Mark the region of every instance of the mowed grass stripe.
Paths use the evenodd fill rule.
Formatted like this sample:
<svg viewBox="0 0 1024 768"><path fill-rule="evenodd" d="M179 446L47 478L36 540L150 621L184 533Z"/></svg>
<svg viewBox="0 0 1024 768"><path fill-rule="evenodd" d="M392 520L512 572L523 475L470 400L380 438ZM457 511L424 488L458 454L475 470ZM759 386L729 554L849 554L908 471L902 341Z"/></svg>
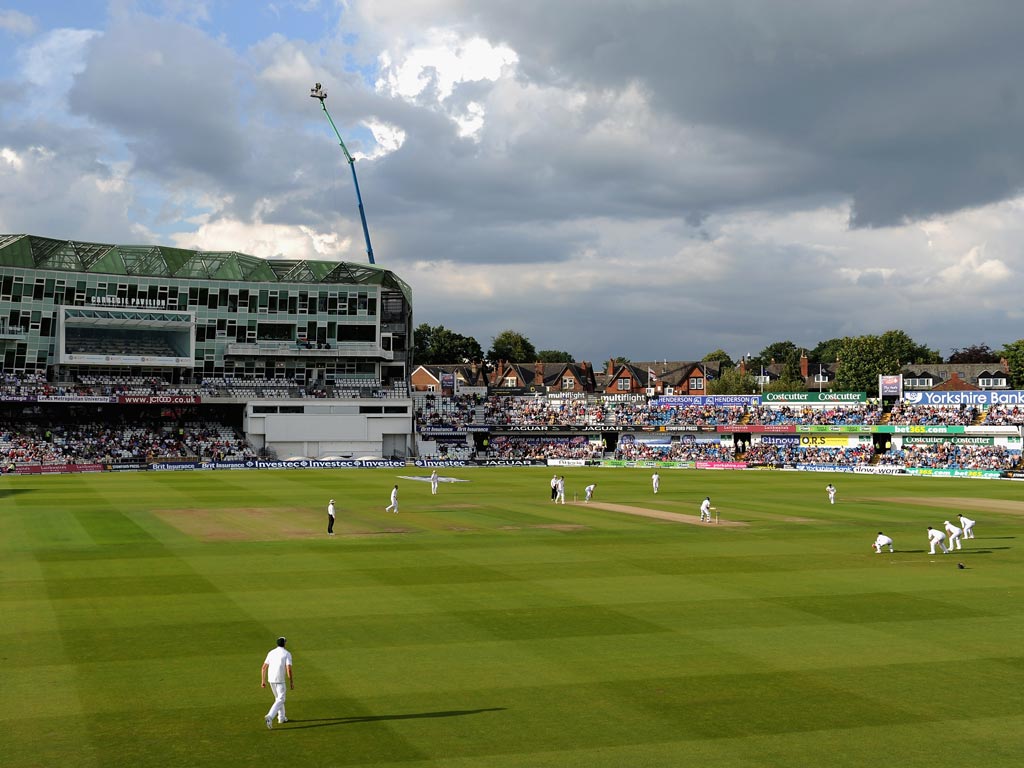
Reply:
<svg viewBox="0 0 1024 768"><path fill-rule="evenodd" d="M837 476L840 503L830 510L819 474L664 472L664 496L650 494L649 471L566 470L571 489L596 478L599 500L693 513L703 494L752 523L742 530L672 524L547 501L547 470L457 470L472 482L442 487L439 496L388 471L240 473L9 479L15 493L16 538L3 541L3 603L25 613L26 651L11 660L11 686L32 716L11 724L10 764L157 765L251 765L273 761L305 765L588 765L689 764L696 755L715 765L867 764L883 744L888 758L901 765L919 764L917 733L957 719L963 743L928 754L928 765L996 764L1020 737L1021 556L1016 544L1024 517L978 515L980 539L946 560L925 555L923 527L955 512L949 500L986 494L1012 501L1012 484ZM288 634L297 665L297 690L288 698L291 723L268 733L260 721L271 695L258 687L259 665L277 634ZM56 504L82 522L83 536L61 541L31 520ZM235 526L239 539L196 535L177 515L216 509L219 526ZM369 535L326 538L323 506L333 495L346 518ZM895 535L898 553L875 556L867 548L879 527ZM393 482L401 485L403 513L393 517L382 510ZM35 679L74 681L56 699L35 688ZM935 507L885 500L929 494L945 500ZM962 674L971 695L959 697L942 672ZM997 721L1007 730L997 745L985 745ZM18 553L31 553L38 565L27 568Z"/></svg>

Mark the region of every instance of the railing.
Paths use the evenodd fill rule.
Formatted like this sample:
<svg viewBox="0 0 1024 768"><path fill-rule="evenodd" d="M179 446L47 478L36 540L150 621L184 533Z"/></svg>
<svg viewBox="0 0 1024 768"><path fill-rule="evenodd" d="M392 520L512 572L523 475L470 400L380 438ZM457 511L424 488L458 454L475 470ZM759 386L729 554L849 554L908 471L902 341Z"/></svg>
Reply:
<svg viewBox="0 0 1024 768"><path fill-rule="evenodd" d="M394 351L384 349L374 342L346 342L331 344L329 348L313 346L309 348L294 342L279 342L262 341L251 343L228 343L225 352L230 355L274 356L315 357L313 358L356 357L375 358L394 361Z"/></svg>

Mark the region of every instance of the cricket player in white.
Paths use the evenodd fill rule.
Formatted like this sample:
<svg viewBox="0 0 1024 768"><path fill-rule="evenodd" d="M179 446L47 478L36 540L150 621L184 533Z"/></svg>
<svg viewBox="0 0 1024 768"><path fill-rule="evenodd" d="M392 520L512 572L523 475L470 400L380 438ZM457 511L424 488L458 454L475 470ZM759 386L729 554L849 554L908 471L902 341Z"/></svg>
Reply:
<svg viewBox="0 0 1024 768"><path fill-rule="evenodd" d="M550 482L551 492L551 502L557 502L558 486L558 476L557 474L553 476Z"/></svg>
<svg viewBox="0 0 1024 768"><path fill-rule="evenodd" d="M706 497L701 504L700 509L700 520L702 521L711 522L711 517L710 512L712 508L711 505L710 498Z"/></svg>
<svg viewBox="0 0 1024 768"><path fill-rule="evenodd" d="M434 469L431 474L430 478L431 486L431 491L433 495L437 495L438 485L438 474L436 469Z"/></svg>
<svg viewBox="0 0 1024 768"><path fill-rule="evenodd" d="M892 538L879 531L873 546L876 553L881 553L884 547L888 546L890 552L894 552L894 543Z"/></svg>
<svg viewBox="0 0 1024 768"><path fill-rule="evenodd" d="M830 504L834 505L835 501L836 488L830 482L826 487L827 492Z"/></svg>
<svg viewBox="0 0 1024 768"><path fill-rule="evenodd" d="M656 471L652 476L653 493L658 494L660 487L660 476Z"/></svg>
<svg viewBox="0 0 1024 768"><path fill-rule="evenodd" d="M390 511L397 515L399 511L398 506L398 485L395 485L392 490L390 499L391 503L385 508L385 512Z"/></svg>
<svg viewBox="0 0 1024 768"><path fill-rule="evenodd" d="M585 487L585 502L589 503L592 497L596 484L591 484Z"/></svg>
<svg viewBox="0 0 1024 768"><path fill-rule="evenodd" d="M957 515L963 529L963 538L968 539L975 539L974 528L976 521L966 517L961 514Z"/></svg>
<svg viewBox="0 0 1024 768"><path fill-rule="evenodd" d="M954 549L962 550L962 542L961 540L963 532L961 528L952 524L949 520L944 522L945 530L949 537L948 547L949 551Z"/></svg>
<svg viewBox="0 0 1024 768"><path fill-rule="evenodd" d="M559 502L564 505L565 503L565 481L564 476L560 476L557 481L556 492L556 502Z"/></svg>
<svg viewBox="0 0 1024 768"><path fill-rule="evenodd" d="M943 554L948 554L949 551L945 544L945 535L942 531L932 528L930 525L927 530L928 539L930 546L930 554L934 555L936 546L940 548Z"/></svg>
<svg viewBox="0 0 1024 768"><path fill-rule="evenodd" d="M292 655L285 649L286 637L278 637L277 646L268 653L261 669L261 687L266 688L268 681L275 696L274 703L264 718L266 727L271 730L275 715L280 723L288 722L285 711L286 689L286 680L293 691L294 685L292 666Z"/></svg>

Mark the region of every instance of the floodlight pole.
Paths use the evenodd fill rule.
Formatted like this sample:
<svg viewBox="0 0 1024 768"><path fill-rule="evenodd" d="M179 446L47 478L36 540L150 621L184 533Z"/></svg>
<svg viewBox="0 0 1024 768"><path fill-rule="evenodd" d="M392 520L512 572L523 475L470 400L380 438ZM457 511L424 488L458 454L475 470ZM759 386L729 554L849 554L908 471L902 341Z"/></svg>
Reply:
<svg viewBox="0 0 1024 768"><path fill-rule="evenodd" d="M348 150L337 128L326 107L325 101L327 96L320 83L316 83L315 87L311 89L310 96L320 101L323 111L330 123L336 135L342 150L349 164L354 184L367 253L370 265L375 264L373 252L358 181L355 168L355 160Z"/></svg>

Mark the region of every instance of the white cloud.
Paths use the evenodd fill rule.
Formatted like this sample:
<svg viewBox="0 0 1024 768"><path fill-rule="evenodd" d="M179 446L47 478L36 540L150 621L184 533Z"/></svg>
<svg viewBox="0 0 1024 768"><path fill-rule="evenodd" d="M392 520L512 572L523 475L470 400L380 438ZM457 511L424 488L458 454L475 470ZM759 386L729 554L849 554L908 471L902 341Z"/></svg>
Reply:
<svg viewBox="0 0 1024 768"><path fill-rule="evenodd" d="M36 28L36 23L33 18L25 14L15 10L4 10L0 9L0 30L5 30L13 34L23 36L27 36L33 34Z"/></svg>
<svg viewBox="0 0 1024 768"><path fill-rule="evenodd" d="M458 125L458 136L475 138L484 126L487 106L478 101L471 101L464 105L445 105L459 85L469 83L493 82L513 75L519 56L506 45L495 45L480 37L463 38L452 29L431 29L415 42L400 41L379 55L379 76L376 83L377 92L400 98L410 103L421 103L446 114Z"/></svg>
<svg viewBox="0 0 1024 768"><path fill-rule="evenodd" d="M85 66L85 54L88 43L100 33L94 29L54 29L27 49L23 58L22 74L27 81L38 88L66 92L76 74L82 73Z"/></svg>
<svg viewBox="0 0 1024 768"><path fill-rule="evenodd" d="M67 28L52 30L26 49L22 57L21 76L28 85L28 100L34 111L47 113L66 112L67 95L77 75L84 71L86 58L90 44L100 33L95 30Z"/></svg>
<svg viewBox="0 0 1024 768"><path fill-rule="evenodd" d="M25 164L19 154L9 147L0 147L0 169L4 165L16 172L20 171Z"/></svg>
<svg viewBox="0 0 1024 768"><path fill-rule="evenodd" d="M992 283L1008 279L1012 273L1002 260L994 258L985 258L984 253L984 246L974 246L956 262L938 273L940 279L951 285L956 285L960 290L978 284Z"/></svg>
<svg viewBox="0 0 1024 768"><path fill-rule="evenodd" d="M307 226L296 226L264 223L258 219L252 222L226 218L211 220L204 215L196 219L198 226L193 232L175 234L172 239L178 247L211 251L232 250L264 258L276 258L322 260L341 260L350 248L350 241L330 232L321 232Z"/></svg>

